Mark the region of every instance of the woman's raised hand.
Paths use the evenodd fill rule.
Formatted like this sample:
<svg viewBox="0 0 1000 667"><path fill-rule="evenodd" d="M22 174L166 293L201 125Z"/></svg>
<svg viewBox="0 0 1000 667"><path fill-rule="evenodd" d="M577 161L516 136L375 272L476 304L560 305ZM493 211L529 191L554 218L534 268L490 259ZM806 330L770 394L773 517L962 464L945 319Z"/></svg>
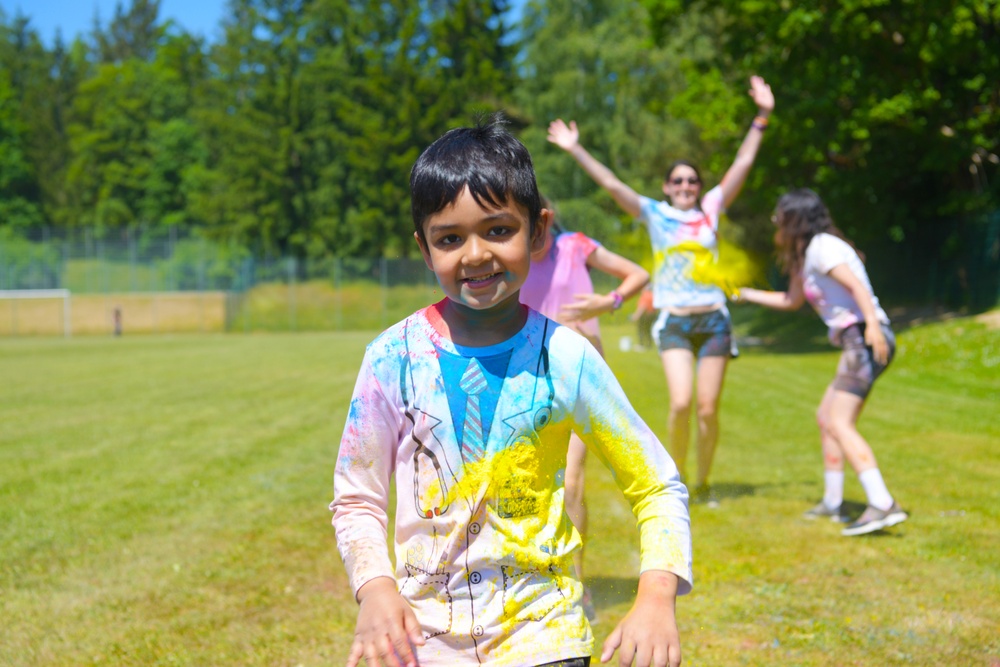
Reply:
<svg viewBox="0 0 1000 667"><path fill-rule="evenodd" d="M548 141L567 151L571 150L579 143L579 132L575 121L571 121L568 126L562 119L556 119L550 123L548 130Z"/></svg>
<svg viewBox="0 0 1000 667"><path fill-rule="evenodd" d="M774 96L769 85L765 81L762 77L755 75L750 78L750 87L749 94L756 104L761 112L766 115L773 111L775 104Z"/></svg>

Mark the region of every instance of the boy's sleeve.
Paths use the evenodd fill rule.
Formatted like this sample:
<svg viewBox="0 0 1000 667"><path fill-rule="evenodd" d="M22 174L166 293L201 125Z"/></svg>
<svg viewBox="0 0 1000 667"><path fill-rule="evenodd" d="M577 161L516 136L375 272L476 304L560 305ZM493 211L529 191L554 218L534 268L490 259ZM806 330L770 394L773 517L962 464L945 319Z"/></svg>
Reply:
<svg viewBox="0 0 1000 667"><path fill-rule="evenodd" d="M616 378L600 355L591 346L585 346L580 371L578 396L573 415L580 430L574 429L609 468L635 514L640 535L640 573L649 570L666 570L680 577L678 594L687 594L691 589L693 580L691 539L687 489L681 481L677 468L659 440L630 404Z"/></svg>
<svg viewBox="0 0 1000 667"><path fill-rule="evenodd" d="M330 506L338 546L354 594L365 583L379 576L394 577L387 540L389 486L400 435L399 413L387 398L372 367L369 349L366 353L356 384L340 445L334 476L334 499Z"/></svg>

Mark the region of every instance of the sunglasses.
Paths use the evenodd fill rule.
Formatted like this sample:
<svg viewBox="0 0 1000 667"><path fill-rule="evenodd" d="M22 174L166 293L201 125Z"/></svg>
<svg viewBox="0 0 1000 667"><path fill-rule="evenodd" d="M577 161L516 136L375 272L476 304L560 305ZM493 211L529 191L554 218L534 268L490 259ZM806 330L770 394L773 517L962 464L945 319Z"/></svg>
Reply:
<svg viewBox="0 0 1000 667"><path fill-rule="evenodd" d="M688 185L696 185L700 184L700 179L697 177L675 177L670 179L670 183L676 186L681 185L686 181Z"/></svg>

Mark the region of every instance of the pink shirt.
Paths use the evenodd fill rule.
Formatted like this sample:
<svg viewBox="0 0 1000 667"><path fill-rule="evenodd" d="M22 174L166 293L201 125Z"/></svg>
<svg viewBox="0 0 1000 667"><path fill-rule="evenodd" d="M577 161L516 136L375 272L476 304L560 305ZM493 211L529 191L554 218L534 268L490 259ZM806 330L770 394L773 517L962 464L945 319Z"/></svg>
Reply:
<svg viewBox="0 0 1000 667"><path fill-rule="evenodd" d="M560 307L573 301L576 294L593 293L594 289L586 262L590 254L601 245L580 232L563 232L555 238L547 255L541 260L532 262L528 277L520 291L520 301L556 321L560 321ZM599 337L599 329L597 317L574 323L574 328L588 336Z"/></svg>

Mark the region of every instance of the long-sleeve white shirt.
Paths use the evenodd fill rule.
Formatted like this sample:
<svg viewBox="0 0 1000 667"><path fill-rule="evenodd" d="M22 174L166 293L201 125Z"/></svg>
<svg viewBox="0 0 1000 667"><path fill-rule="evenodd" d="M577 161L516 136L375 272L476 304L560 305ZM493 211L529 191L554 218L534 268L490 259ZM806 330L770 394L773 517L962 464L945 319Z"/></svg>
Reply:
<svg viewBox="0 0 1000 667"><path fill-rule="evenodd" d="M677 574L682 595L691 589L691 542L686 490L669 455L631 406L607 364L583 337L531 310L524 329L503 344L476 348L458 347L432 325L438 311L433 305L392 326L369 345L357 381L341 443L335 473L334 528L353 591L377 576L394 576L401 594L415 611L428 643L416 651L421 665L523 665L591 655L594 640L581 607L582 585L573 576L572 553L580 547L580 538L563 509L563 479L570 431L575 432L608 465L637 518L640 535L640 571L663 570ZM390 561L387 544L390 479L395 475L395 567ZM480 373L475 405L463 389L463 376Z"/></svg>

